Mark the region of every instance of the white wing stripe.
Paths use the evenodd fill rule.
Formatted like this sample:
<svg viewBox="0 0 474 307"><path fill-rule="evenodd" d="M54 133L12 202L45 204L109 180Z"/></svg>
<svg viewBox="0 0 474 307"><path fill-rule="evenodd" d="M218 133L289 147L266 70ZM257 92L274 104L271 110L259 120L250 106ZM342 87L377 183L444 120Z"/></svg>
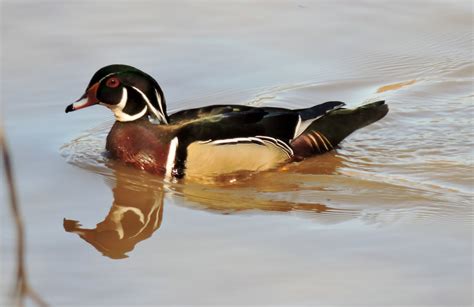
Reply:
<svg viewBox="0 0 474 307"><path fill-rule="evenodd" d="M298 115L298 121L296 126L295 129L293 138L295 138L299 135L300 135L302 131L300 133L300 128L302 121L301 115Z"/></svg>
<svg viewBox="0 0 474 307"><path fill-rule="evenodd" d="M340 109L345 105L338 104L340 105L336 105L332 108L326 110L325 113L316 117L312 118L302 121L301 116L299 116L299 118L295 131L293 139L297 137L303 133L313 122L330 112L336 109Z"/></svg>
<svg viewBox="0 0 474 307"><path fill-rule="evenodd" d="M315 120L319 119L322 115L321 116L303 121L300 123L299 124L295 130L294 138L295 138L302 134Z"/></svg>

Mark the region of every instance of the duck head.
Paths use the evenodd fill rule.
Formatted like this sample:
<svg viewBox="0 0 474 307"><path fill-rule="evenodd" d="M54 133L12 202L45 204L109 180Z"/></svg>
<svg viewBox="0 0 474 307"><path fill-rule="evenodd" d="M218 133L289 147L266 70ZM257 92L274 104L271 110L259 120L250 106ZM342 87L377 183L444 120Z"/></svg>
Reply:
<svg viewBox="0 0 474 307"><path fill-rule="evenodd" d="M114 64L99 69L93 76L87 87L85 92L78 101L67 106L66 113L98 104L105 106L113 112L117 121L126 122L133 121L145 117L150 117L151 120L163 124L169 124L169 119L166 112L166 105L164 95L158 83L151 76L132 66L118 64Z"/></svg>

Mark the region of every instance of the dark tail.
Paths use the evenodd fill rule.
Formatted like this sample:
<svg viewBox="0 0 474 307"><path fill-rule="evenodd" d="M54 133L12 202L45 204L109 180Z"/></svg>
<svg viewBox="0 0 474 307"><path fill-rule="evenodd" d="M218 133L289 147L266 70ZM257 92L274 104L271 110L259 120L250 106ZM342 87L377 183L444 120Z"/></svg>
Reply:
<svg viewBox="0 0 474 307"><path fill-rule="evenodd" d="M314 122L298 137L291 142L296 157L307 157L312 155L329 151L336 147L342 140L356 130L372 124L385 116L388 112L388 107L384 101L378 101L361 106L355 109L338 109L330 112L326 115L318 119Z"/></svg>

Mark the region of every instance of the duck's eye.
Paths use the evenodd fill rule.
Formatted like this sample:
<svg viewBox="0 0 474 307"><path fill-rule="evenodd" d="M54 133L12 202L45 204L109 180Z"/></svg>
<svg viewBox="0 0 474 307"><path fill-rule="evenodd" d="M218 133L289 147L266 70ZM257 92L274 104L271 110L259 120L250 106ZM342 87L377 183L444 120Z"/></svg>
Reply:
<svg viewBox="0 0 474 307"><path fill-rule="evenodd" d="M120 82L118 78L113 77L109 79L106 82L106 86L107 86L111 88L115 88L119 86L120 84Z"/></svg>

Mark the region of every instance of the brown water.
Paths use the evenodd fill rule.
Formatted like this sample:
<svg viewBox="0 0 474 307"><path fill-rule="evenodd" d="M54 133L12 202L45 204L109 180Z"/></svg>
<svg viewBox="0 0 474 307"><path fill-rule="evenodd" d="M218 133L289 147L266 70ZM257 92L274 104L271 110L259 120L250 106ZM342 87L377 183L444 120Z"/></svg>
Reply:
<svg viewBox="0 0 474 307"><path fill-rule="evenodd" d="M192 2L110 1L94 2L2 1L2 90L3 118L13 157L27 234L27 263L32 284L53 306L84 305L245 304L370 305L431 305L456 306L472 304L473 141L473 60L472 1L324 1ZM385 119L350 136L337 151L264 173L228 176L216 182L197 180L170 184L152 176L112 163L102 156L105 137L112 123L110 111L97 107L66 115L63 108L81 95L94 71L109 63L125 63L139 67L156 77L165 90L170 110L225 103L303 107L329 100L344 100L351 106L378 99L386 99L391 111ZM1 305L7 304L6 296L13 279L14 255L14 231L6 206L1 206ZM2 189L2 204L7 195Z"/></svg>

